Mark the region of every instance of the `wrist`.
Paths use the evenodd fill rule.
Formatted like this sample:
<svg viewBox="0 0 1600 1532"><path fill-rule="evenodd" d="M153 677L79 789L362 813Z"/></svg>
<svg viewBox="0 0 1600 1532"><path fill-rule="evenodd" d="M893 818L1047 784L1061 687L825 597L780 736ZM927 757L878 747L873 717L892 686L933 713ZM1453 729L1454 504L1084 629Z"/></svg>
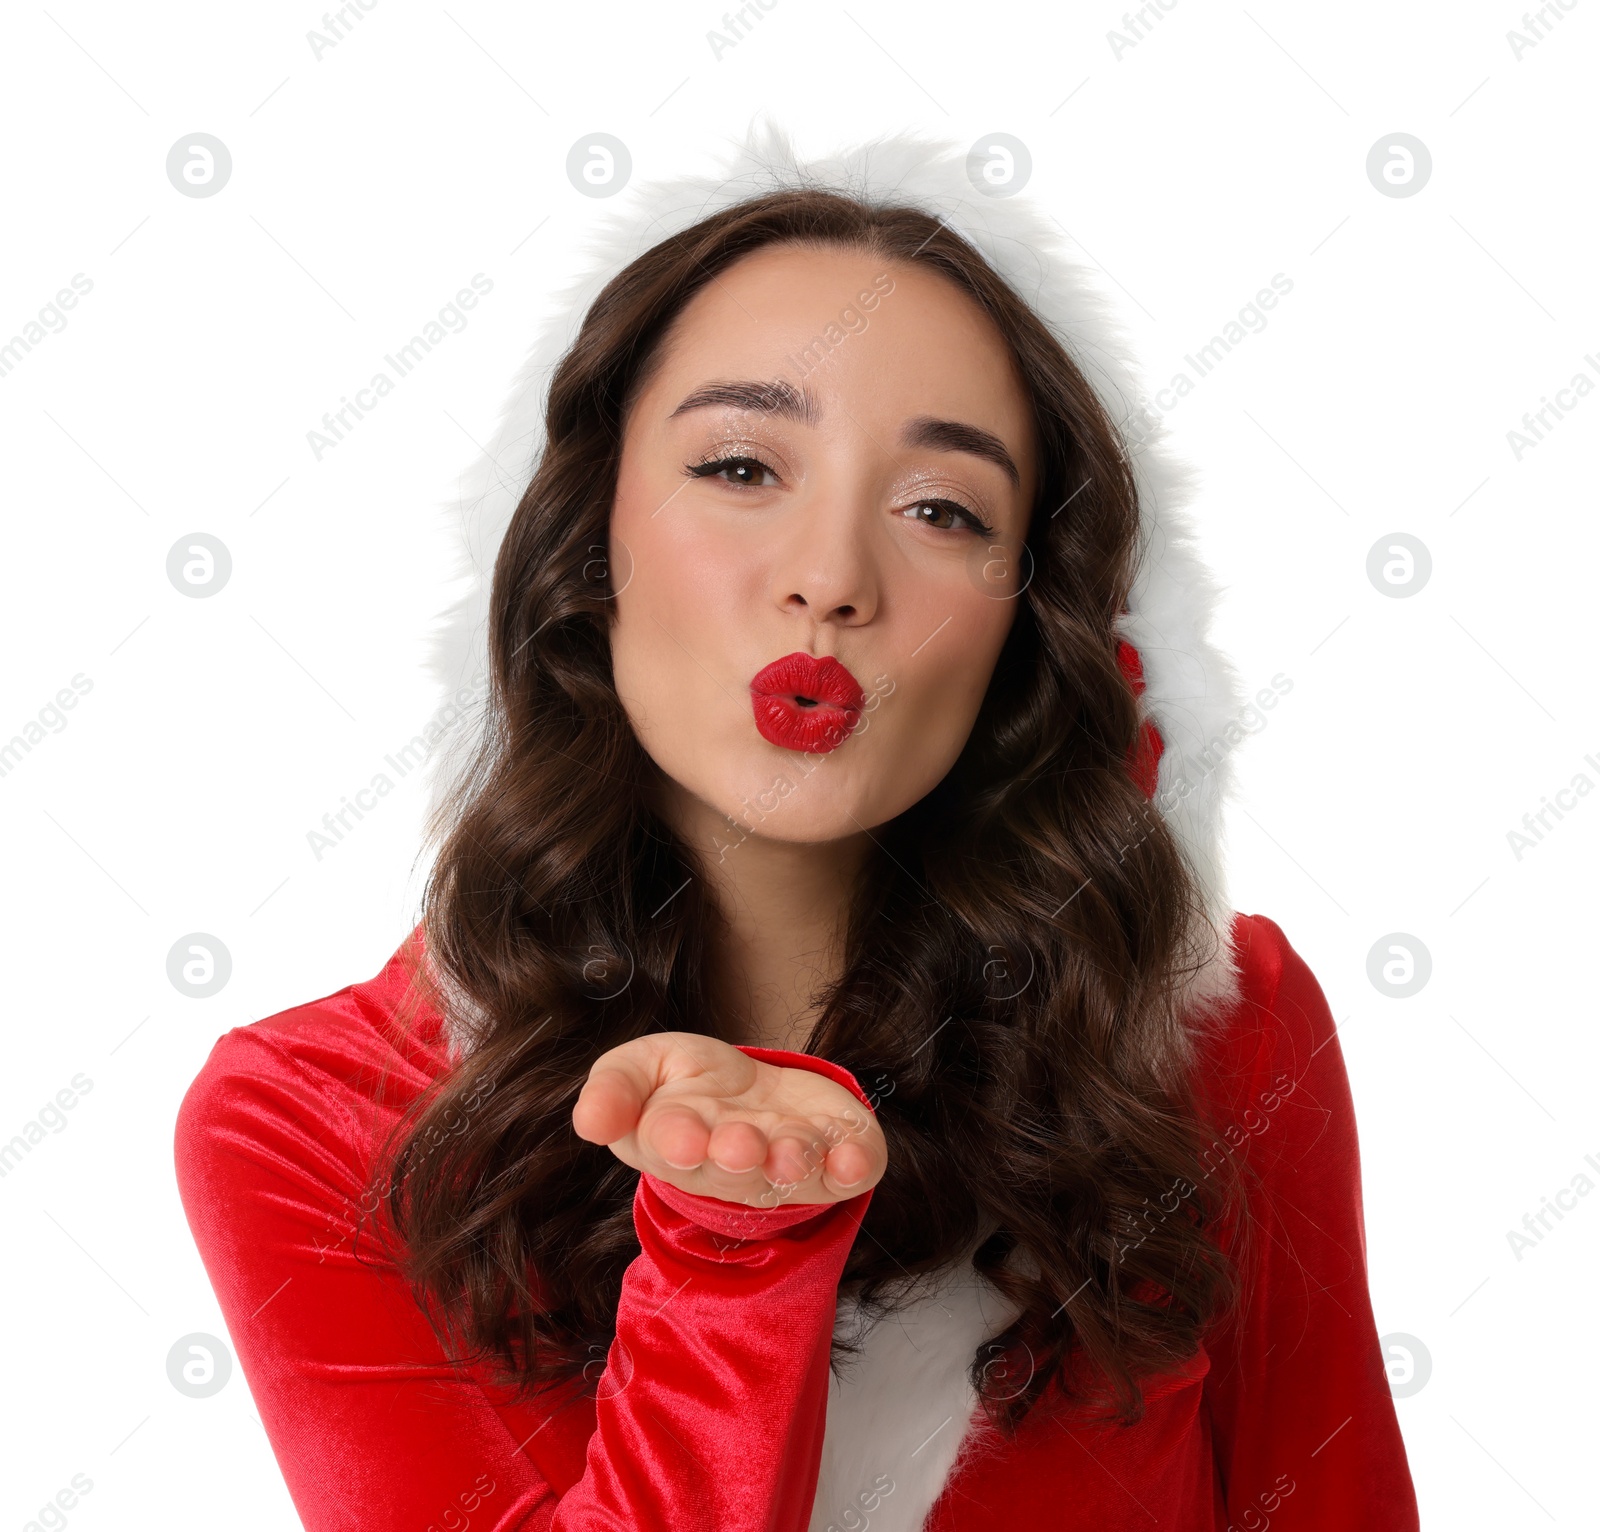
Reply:
<svg viewBox="0 0 1600 1532"><path fill-rule="evenodd" d="M856 1198L845 1199L841 1202L799 1203L776 1200L769 1206L754 1206L727 1201L707 1195L688 1192L645 1171L640 1177L648 1194L684 1218L702 1228L726 1238L741 1239L758 1239L802 1225L832 1207L855 1203ZM870 1197L870 1190L857 1195L862 1198Z"/></svg>

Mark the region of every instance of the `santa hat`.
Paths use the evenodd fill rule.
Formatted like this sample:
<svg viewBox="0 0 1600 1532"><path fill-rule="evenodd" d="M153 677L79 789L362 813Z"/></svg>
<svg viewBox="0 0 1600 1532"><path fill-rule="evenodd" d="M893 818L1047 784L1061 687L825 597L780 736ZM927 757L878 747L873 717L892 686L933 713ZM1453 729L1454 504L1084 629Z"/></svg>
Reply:
<svg viewBox="0 0 1600 1532"><path fill-rule="evenodd" d="M491 575L500 542L543 450L543 415L549 381L597 294L619 271L657 242L731 205L785 188L831 189L876 205L917 207L937 217L972 244L1062 342L1121 431L1138 492L1141 530L1136 574L1120 625L1122 667L1138 695L1144 723L1130 768L1173 832L1202 893L1208 932L1196 933L1212 955L1183 992L1185 1007L1209 1012L1238 993L1222 845L1224 805L1232 787L1231 750L1243 701L1235 670L1207 637L1218 588L1196 552L1192 527L1182 508L1193 489L1193 473L1165 446L1162 422L1145 408L1141 375L1113 304L1089 269L1068 253L1069 236L1058 222L1023 195L1001 195L980 175L969 175L969 152L959 145L912 134L889 135L829 157L803 160L778 128L760 124L728 149L722 171L631 184L595 214L582 269L560 294L514 383L488 449L463 479L460 499L445 511L466 591L442 616L429 642L428 668L460 716L428 763L430 809L438 806L477 745L486 690L487 622Z"/></svg>

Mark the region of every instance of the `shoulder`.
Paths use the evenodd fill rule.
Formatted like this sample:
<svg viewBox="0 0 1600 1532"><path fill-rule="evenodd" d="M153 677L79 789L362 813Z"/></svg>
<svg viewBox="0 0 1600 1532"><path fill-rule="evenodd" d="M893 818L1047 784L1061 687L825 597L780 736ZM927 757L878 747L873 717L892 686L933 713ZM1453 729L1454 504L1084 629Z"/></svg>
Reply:
<svg viewBox="0 0 1600 1532"><path fill-rule="evenodd" d="M1314 974L1279 925L1264 914L1238 914L1233 919L1234 948L1240 979L1240 999L1233 1021L1233 1031L1259 1046L1307 1044L1313 1049L1326 1042L1334 1031L1325 996Z"/></svg>
<svg viewBox="0 0 1600 1532"><path fill-rule="evenodd" d="M412 933L375 977L233 1029L218 1038L184 1096L176 1119L174 1148L181 1187L198 1184L218 1158L281 1153L293 1142L300 1154L348 1160L346 1152L364 1147L438 1076L445 1064L437 1016L425 1008L408 1022L402 1007L411 983L406 950L417 934Z"/></svg>
<svg viewBox="0 0 1600 1532"><path fill-rule="evenodd" d="M1206 1025L1197 1053L1197 1087L1217 1126L1237 1149L1259 1140L1272 1142L1269 1159L1288 1151L1295 1158L1326 1138L1328 1150L1337 1150L1347 1136L1350 1151L1354 1146L1349 1087L1335 1022L1320 983L1280 927L1264 914L1237 914L1232 932L1239 982L1238 1000Z"/></svg>

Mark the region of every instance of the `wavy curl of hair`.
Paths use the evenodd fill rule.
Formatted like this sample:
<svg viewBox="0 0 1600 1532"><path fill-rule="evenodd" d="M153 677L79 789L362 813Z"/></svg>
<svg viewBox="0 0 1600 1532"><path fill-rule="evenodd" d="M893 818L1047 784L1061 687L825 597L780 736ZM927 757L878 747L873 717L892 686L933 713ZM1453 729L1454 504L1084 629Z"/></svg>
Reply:
<svg viewBox="0 0 1600 1532"><path fill-rule="evenodd" d="M1193 1081L1194 1033L1178 1002L1184 979L1203 961L1199 893L1176 842L1129 772L1140 724L1137 698L1118 663L1115 618L1124 609L1137 557L1137 491L1118 431L1063 344L971 245L930 214L815 188L753 197L661 241L614 277L596 299L548 387L545 448L499 549L491 583L489 692L481 743L428 832L440 846L423 899L425 958L412 993L450 1014L471 1045L403 1117L380 1159L394 1257L450 1354L530 1393L564 1381L593 1393L612 1341L623 1272L639 1251L631 1215L638 1173L571 1131L570 1112L594 1059L657 1028L736 1036L704 980L720 921L696 859L651 808L658 771L637 740L612 682L605 548L625 420L675 318L698 289L747 253L769 245L852 249L942 275L977 302L1009 344L1036 420L1040 486L1027 537L1033 571L968 744L933 793L885 827L850 908L844 961L803 1049L848 1067L876 1102L889 1159L840 1283L871 1316L884 1314L941 1268L965 1257L1021 1309L1015 1322L977 1348L968 1373L990 1419L1008 1438L1045 1392L1128 1424L1143 1414L1142 1383L1195 1355L1206 1327L1239 1297L1238 1268L1217 1229L1232 1223L1247 1169L1217 1147Z"/></svg>

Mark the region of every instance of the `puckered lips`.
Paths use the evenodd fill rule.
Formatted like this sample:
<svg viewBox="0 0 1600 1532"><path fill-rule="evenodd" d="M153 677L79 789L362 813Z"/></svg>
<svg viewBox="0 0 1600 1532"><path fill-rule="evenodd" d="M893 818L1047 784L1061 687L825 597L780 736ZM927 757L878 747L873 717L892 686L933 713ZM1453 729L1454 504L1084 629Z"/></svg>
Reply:
<svg viewBox="0 0 1600 1532"><path fill-rule="evenodd" d="M750 685L756 728L766 740L784 749L821 754L838 748L860 721L865 692L847 667L835 659L794 652L769 664L754 677Z"/></svg>

